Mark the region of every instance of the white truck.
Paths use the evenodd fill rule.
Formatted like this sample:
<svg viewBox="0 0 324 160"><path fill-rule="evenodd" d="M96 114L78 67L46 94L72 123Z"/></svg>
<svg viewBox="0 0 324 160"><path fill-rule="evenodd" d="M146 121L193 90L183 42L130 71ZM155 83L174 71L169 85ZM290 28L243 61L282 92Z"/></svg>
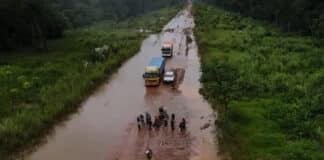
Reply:
<svg viewBox="0 0 324 160"><path fill-rule="evenodd" d="M173 42L169 41L165 41L162 45L162 50L161 48L162 54L162 56L165 57L172 57L173 55Z"/></svg>

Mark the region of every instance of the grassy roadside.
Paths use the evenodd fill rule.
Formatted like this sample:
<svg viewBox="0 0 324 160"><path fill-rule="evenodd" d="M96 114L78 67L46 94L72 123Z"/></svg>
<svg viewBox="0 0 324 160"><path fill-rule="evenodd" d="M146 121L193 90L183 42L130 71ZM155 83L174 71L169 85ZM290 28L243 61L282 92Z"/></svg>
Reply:
<svg viewBox="0 0 324 160"><path fill-rule="evenodd" d="M165 24L176 14L178 9L174 8L166 8L138 17L126 20L118 24L114 24L109 22L103 22L73 31L66 32L63 39L49 41L48 46L49 50L45 53L38 53L31 49L25 49L11 52L4 55L0 55L0 141L0 159L9 159L12 154L17 152L28 146L38 143L42 136L60 119L66 115L75 111L83 100L100 84L109 78L111 74L119 68L123 62L138 52L142 41L149 33L137 32L141 28L147 29L153 32L159 32L164 24ZM100 53L94 52L94 48L103 46L105 45L109 46L106 50Z"/></svg>
<svg viewBox="0 0 324 160"><path fill-rule="evenodd" d="M220 113L220 127L223 133L220 140L224 149L229 152L234 160L254 160L258 159L267 160L319 160L324 159L324 85L324 48L319 40L285 33L273 26L213 7L202 4L194 4L194 11L196 27L195 32L201 56L203 74L201 78L203 85L201 92Z"/></svg>

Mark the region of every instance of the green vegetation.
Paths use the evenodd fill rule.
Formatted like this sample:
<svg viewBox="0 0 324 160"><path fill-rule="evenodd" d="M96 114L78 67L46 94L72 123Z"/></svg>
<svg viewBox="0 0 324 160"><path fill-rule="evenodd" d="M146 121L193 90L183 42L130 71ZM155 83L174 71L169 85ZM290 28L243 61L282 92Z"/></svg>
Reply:
<svg viewBox="0 0 324 160"><path fill-rule="evenodd" d="M29 48L17 50L1 55L0 62L0 159L7 159L13 153L22 149L30 145L37 144L42 136L61 118L77 109L82 100L102 82L108 78L123 62L138 52L142 40L146 37L148 33L141 33L137 30L143 26L150 26L146 29L153 31L159 31L163 24L170 20L177 12L176 8L167 8L147 14L143 16L126 20L117 24L115 23L104 22L100 23L73 31L66 32L63 39L49 41L48 46L48 52L36 53L34 48ZM94 49L101 46L103 50L95 52Z"/></svg>
<svg viewBox="0 0 324 160"><path fill-rule="evenodd" d="M19 48L26 46L32 46L40 50L47 50L47 39L54 39L62 37L65 29L78 28L82 26L89 25L99 21L108 20L116 22L120 22L131 17L135 17L164 7L171 7L178 6L184 3L184 0L142 0L138 1L134 0L2 0L0 4L0 19L1 23L0 28L0 50L7 50Z"/></svg>
<svg viewBox="0 0 324 160"><path fill-rule="evenodd" d="M240 15L202 4L195 4L194 9L196 27L195 31L201 55L203 74L201 78L203 85L201 92L213 105L220 113L220 121L219 126L223 132L220 141L225 150L229 151L234 160L320 160L324 159L324 75L324 46L320 44L321 39L314 39L286 33L271 25L240 16Z"/></svg>
<svg viewBox="0 0 324 160"><path fill-rule="evenodd" d="M317 38L324 37L324 1L320 0L201 0L221 7L237 12L241 14L268 21L272 22L280 26L286 31L291 32L295 32L310 35Z"/></svg>

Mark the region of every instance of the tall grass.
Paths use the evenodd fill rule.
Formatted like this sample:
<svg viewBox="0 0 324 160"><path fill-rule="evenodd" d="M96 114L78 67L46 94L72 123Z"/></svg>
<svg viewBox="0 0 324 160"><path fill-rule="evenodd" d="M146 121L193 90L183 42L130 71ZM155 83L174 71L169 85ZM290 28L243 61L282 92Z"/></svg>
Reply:
<svg viewBox="0 0 324 160"><path fill-rule="evenodd" d="M159 31L162 26L176 14L177 8L166 8L140 17L136 17L117 24L110 22L104 22L65 33L65 38L48 42L48 52L41 53L29 48L14 51L1 56L0 63L0 159L10 159L14 154L28 146L38 143L42 136L59 120L66 115L75 111L79 105L96 87L109 78L111 74L119 68L123 62L138 52L142 40L146 37L148 33L139 33L137 29L146 26L146 30ZM103 46L108 45L108 50L101 53L94 52L94 48Z"/></svg>
<svg viewBox="0 0 324 160"><path fill-rule="evenodd" d="M281 31L271 25L216 8L196 3L194 10L196 25L195 33L197 37L202 61L202 70L203 74L201 78L203 85L201 92L221 114L220 127L223 131L222 146L231 153L234 160L251 160L255 159L278 160L319 160L324 159L323 127L324 107L324 46L317 45L319 41L311 38L288 34Z"/></svg>

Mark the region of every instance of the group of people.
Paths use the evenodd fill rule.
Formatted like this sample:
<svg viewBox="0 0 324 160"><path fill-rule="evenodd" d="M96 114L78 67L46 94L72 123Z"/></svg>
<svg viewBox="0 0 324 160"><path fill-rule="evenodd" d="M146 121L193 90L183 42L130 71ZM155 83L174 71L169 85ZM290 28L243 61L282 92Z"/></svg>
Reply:
<svg viewBox="0 0 324 160"><path fill-rule="evenodd" d="M145 115L141 114L137 117L137 125L139 130L140 130L146 126L150 130L152 130L152 128L158 129L162 127L168 127L169 121L170 119L170 122L171 130L174 131L175 129L175 115L173 112L171 115L171 119L169 116L169 115L166 110L162 107L160 107L159 110L159 115L154 117L154 121L153 121L150 113L146 112ZM186 128L186 122L185 118L182 118L181 122L179 123L179 127L181 131L184 131Z"/></svg>

